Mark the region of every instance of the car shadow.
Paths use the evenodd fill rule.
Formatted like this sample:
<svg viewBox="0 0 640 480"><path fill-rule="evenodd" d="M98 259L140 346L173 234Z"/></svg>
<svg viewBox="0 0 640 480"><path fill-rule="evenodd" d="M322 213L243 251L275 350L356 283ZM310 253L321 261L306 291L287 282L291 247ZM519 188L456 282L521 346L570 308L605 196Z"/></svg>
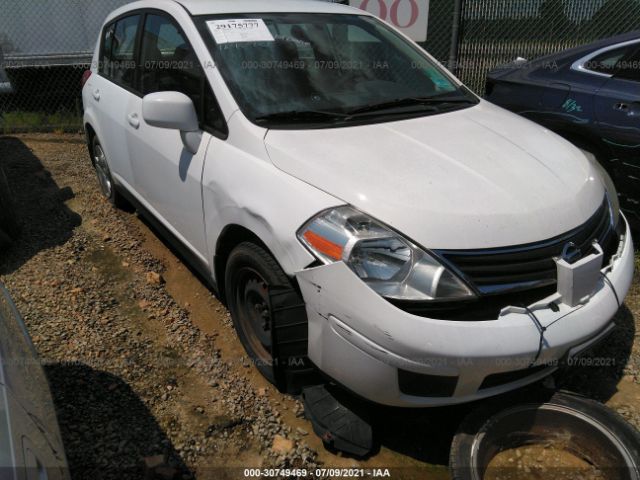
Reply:
<svg viewBox="0 0 640 480"><path fill-rule="evenodd" d="M177 247L178 241L173 238L170 232L163 227L157 222L150 220L150 214L140 211L136 211L137 217L141 224L149 230L155 237L175 258L179 260L186 269L219 301L223 303L219 293L212 287L211 282L203 273L193 266L192 259L183 253L185 252Z"/></svg>
<svg viewBox="0 0 640 480"><path fill-rule="evenodd" d="M447 467L452 439L462 421L472 409L480 403L428 408L409 408L391 407L372 403L329 381L325 387L342 407L334 405L330 415L326 414L322 407L305 411L305 417L312 422L314 431L324 439L330 439L329 443L324 443L324 448L332 454L365 462L363 468L376 468L387 460L389 454L386 450L402 454L405 458L402 466L403 478L431 478L435 480L448 477L443 467ZM363 456L353 453L361 448L365 448L366 442L371 439L362 427L368 424L373 435L373 444L371 450ZM321 419L332 421L340 417L340 421L334 424L337 428L329 434ZM333 445L334 442L343 443L344 449L340 450ZM346 409L350 413L345 417L341 417ZM358 423L356 416L364 423ZM366 464L371 459L372 465ZM338 411L344 412L338 415Z"/></svg>
<svg viewBox="0 0 640 480"><path fill-rule="evenodd" d="M563 389L605 402L618 392L617 386L624 375L626 366L631 356L636 335L636 320L634 314L624 303L614 318L616 327L612 334L590 350L584 355L574 360L572 365L565 369L557 377L557 386Z"/></svg>
<svg viewBox="0 0 640 480"><path fill-rule="evenodd" d="M461 422L474 407L470 405L460 405L462 406L440 407L424 409L402 409L384 408L377 412L374 428L377 440L380 446L407 456L430 465L448 466L449 460L449 453L453 438Z"/></svg>
<svg viewBox="0 0 640 480"><path fill-rule="evenodd" d="M52 363L44 366L48 378L56 409L63 443L73 479L153 479L194 478L189 470L152 414L129 385L120 378L112 374L94 369L83 363Z"/></svg>
<svg viewBox="0 0 640 480"><path fill-rule="evenodd" d="M81 224L81 217L66 206L65 202L75 196L70 187L60 188L38 158L18 137L0 136L0 163L7 177L14 201L17 217L21 227L21 234L10 246L0 247L0 275L9 274L16 270L39 252L66 243L71 237L73 230Z"/></svg>

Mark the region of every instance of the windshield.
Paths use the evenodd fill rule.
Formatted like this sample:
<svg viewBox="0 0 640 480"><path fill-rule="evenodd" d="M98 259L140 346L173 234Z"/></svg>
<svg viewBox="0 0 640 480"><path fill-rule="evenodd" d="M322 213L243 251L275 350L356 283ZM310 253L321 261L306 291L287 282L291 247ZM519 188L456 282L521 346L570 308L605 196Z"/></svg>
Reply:
<svg viewBox="0 0 640 480"><path fill-rule="evenodd" d="M418 48L374 18L367 16L335 14L274 13L199 17L196 21L227 84L244 114L255 123L272 128L301 128L353 122L369 122L433 114L467 107L479 101L464 87L460 87Z"/></svg>

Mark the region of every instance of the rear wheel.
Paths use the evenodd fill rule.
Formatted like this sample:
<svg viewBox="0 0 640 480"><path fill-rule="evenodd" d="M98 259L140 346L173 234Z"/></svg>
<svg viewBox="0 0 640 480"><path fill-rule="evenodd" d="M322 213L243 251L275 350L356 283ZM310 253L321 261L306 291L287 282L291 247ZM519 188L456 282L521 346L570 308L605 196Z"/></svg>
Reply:
<svg viewBox="0 0 640 480"><path fill-rule="evenodd" d="M94 137L92 141L92 160L96 173L102 194L117 208L124 209L128 208L129 205L125 198L119 192L112 178L107 158L103 148L97 137Z"/></svg>
<svg viewBox="0 0 640 480"><path fill-rule="evenodd" d="M16 239L20 232L20 225L16 216L14 200L7 178L1 167L0 170L0 243L8 243L9 239Z"/></svg>

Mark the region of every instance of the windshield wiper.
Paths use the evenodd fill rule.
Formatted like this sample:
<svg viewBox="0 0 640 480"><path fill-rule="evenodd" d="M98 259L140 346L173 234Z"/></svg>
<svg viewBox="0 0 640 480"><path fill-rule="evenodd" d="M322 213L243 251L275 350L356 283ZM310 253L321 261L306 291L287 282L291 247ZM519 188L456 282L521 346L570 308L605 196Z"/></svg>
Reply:
<svg viewBox="0 0 640 480"><path fill-rule="evenodd" d="M272 113L258 116L254 120L257 124L275 122L293 123L298 122L329 122L334 123L340 121L348 121L356 117L373 113L381 113L388 109L390 113L408 113L403 110L407 107L419 107L418 112L425 111L438 111L438 106L449 104L473 104L478 103L471 98L459 96L455 97L411 97L401 98L390 101L375 104L371 104L345 111L301 110L296 110ZM403 109L402 112L396 112L397 109Z"/></svg>
<svg viewBox="0 0 640 480"><path fill-rule="evenodd" d="M302 110L300 111L293 111L277 112L259 116L253 120L257 123L280 122L304 122L325 121L329 120L336 121L347 117L348 115L339 112L312 110Z"/></svg>
<svg viewBox="0 0 640 480"><path fill-rule="evenodd" d="M427 109L436 110L438 106L445 104L477 104L471 97L457 97L410 97L395 99L395 100L362 106L346 112L349 117L399 108L412 106L427 107Z"/></svg>

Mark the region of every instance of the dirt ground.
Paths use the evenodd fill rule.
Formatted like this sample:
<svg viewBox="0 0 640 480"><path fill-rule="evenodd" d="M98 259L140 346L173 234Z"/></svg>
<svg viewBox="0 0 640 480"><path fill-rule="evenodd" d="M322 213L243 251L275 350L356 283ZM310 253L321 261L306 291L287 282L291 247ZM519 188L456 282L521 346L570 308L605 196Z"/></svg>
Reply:
<svg viewBox="0 0 640 480"><path fill-rule="evenodd" d="M30 135L0 138L0 159L15 193L24 233L13 247L0 253L0 281L6 284L22 313L49 378L73 479L142 478L144 470L159 464L155 469L160 478L244 478L244 468L276 467L327 468L343 467L388 468L395 479L448 479L447 462L450 440L463 415L474 406L414 411L382 408L373 424L381 447L367 459L354 459L326 450L303 416L301 402L276 391L252 367L235 335L227 311L197 277L135 212L116 211L101 197L81 135ZM580 366L562 378L562 386L605 402L640 428L640 343L638 336L640 285L638 278L618 317L619 329Z"/></svg>

